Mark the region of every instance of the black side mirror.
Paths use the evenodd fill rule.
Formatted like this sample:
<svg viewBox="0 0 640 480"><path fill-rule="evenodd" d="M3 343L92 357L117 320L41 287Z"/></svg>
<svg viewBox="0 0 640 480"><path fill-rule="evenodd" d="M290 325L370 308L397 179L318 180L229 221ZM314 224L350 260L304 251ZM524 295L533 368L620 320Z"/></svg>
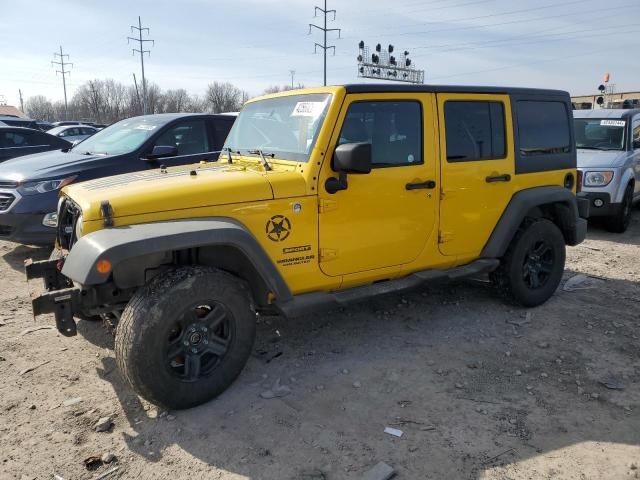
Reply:
<svg viewBox="0 0 640 480"><path fill-rule="evenodd" d="M340 174L338 178L332 177L328 178L325 183L325 188L328 193L333 194L341 190L346 190L348 186L347 179L347 173L356 174L366 174L371 172L372 156L371 144L367 143L351 143L340 145L335 149L332 161L332 169Z"/></svg>
<svg viewBox="0 0 640 480"><path fill-rule="evenodd" d="M178 151L177 147L173 146L163 145L157 145L153 147L153 148L151 153L146 156L143 160L152 161L160 158L176 156L178 155Z"/></svg>
<svg viewBox="0 0 640 480"><path fill-rule="evenodd" d="M338 146L334 151L333 162L333 170L342 173L365 174L370 173L372 160L372 151L371 144L367 143L350 143Z"/></svg>

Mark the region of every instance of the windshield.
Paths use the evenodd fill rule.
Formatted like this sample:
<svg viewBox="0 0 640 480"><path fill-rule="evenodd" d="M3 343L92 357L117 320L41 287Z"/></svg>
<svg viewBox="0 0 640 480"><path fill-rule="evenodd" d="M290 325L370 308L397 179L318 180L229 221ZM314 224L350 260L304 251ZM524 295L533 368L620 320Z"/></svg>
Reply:
<svg viewBox="0 0 640 480"><path fill-rule="evenodd" d="M77 153L86 153L116 155L133 152L140 147L155 131L166 123L167 119L156 117L134 117L136 118L125 119L97 132L93 135L71 149Z"/></svg>
<svg viewBox="0 0 640 480"><path fill-rule="evenodd" d="M621 119L599 119L591 118L585 119L575 118L574 125L577 148L603 150L624 150L625 140L626 121Z"/></svg>
<svg viewBox="0 0 640 480"><path fill-rule="evenodd" d="M267 155L282 159L307 162L325 117L330 102L331 94L305 94L271 98L250 103L245 106L233 126L228 136L224 147L244 155L259 150Z"/></svg>

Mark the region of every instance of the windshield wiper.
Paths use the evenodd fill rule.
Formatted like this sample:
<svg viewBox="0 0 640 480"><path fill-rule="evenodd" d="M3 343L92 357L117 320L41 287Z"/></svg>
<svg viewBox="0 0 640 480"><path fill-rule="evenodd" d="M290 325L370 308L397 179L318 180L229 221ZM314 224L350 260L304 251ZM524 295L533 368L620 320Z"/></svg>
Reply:
<svg viewBox="0 0 640 480"><path fill-rule="evenodd" d="M233 162L232 155L231 157L232 151L231 147L226 147L222 149L224 150L222 151L226 151L227 155L227 159L229 164L232 164Z"/></svg>
<svg viewBox="0 0 640 480"><path fill-rule="evenodd" d="M263 152L260 148L255 150L248 150L248 153L254 155L260 155L260 156L262 160L262 164L265 170L269 171L273 170L272 166L269 163L266 158L266 156L270 156L272 159L275 155L272 153L267 153Z"/></svg>

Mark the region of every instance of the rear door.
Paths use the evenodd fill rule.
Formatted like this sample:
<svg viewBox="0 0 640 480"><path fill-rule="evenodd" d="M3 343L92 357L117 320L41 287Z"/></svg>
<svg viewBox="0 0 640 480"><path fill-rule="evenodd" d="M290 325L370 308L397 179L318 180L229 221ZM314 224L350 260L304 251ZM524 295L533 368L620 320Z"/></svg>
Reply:
<svg viewBox="0 0 640 480"><path fill-rule="evenodd" d="M461 255L476 254L481 251L511 198L513 192L512 179L514 175L514 156L511 109L508 95L453 93L437 95L441 147L441 190L439 240L439 250L444 255Z"/></svg>

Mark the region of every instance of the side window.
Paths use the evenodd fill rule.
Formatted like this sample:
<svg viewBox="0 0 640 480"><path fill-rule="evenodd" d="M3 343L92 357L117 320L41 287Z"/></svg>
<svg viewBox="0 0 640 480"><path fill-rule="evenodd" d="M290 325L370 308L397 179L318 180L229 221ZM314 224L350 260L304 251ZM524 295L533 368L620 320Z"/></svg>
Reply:
<svg viewBox="0 0 640 480"><path fill-rule="evenodd" d="M69 128L61 132L60 137L68 137L78 135L77 130L76 128Z"/></svg>
<svg viewBox="0 0 640 480"><path fill-rule="evenodd" d="M27 147L33 144L31 140L31 135L27 134L20 133L14 132L6 132L4 135L4 147Z"/></svg>
<svg viewBox="0 0 640 480"><path fill-rule="evenodd" d="M506 158L506 144L504 110L504 103L492 101L446 101L444 107L446 138L446 153L448 162L463 162Z"/></svg>
<svg viewBox="0 0 640 480"><path fill-rule="evenodd" d="M233 124L233 120L222 119L218 119L211 120L213 127L214 137L217 144L216 149L222 148L225 141Z"/></svg>
<svg viewBox="0 0 640 480"><path fill-rule="evenodd" d="M379 167L414 165L423 163L422 126L422 111L420 103L416 101L381 101L377 102L355 102L350 105L340 133L338 144L369 142L372 146L372 167Z"/></svg>
<svg viewBox="0 0 640 480"><path fill-rule="evenodd" d="M524 100L517 102L517 125L519 137L520 154L524 156L530 156L560 153L567 153L571 151L570 120L564 103L552 101L536 101Z"/></svg>
<svg viewBox="0 0 640 480"><path fill-rule="evenodd" d="M204 120L190 120L192 121L180 122L172 127L161 135L155 142L155 146L175 146L178 151L178 155L186 155L210 152L206 128Z"/></svg>
<svg viewBox="0 0 640 480"><path fill-rule="evenodd" d="M640 118L636 118L632 125L632 143L633 141L632 148L635 149L640 149Z"/></svg>

